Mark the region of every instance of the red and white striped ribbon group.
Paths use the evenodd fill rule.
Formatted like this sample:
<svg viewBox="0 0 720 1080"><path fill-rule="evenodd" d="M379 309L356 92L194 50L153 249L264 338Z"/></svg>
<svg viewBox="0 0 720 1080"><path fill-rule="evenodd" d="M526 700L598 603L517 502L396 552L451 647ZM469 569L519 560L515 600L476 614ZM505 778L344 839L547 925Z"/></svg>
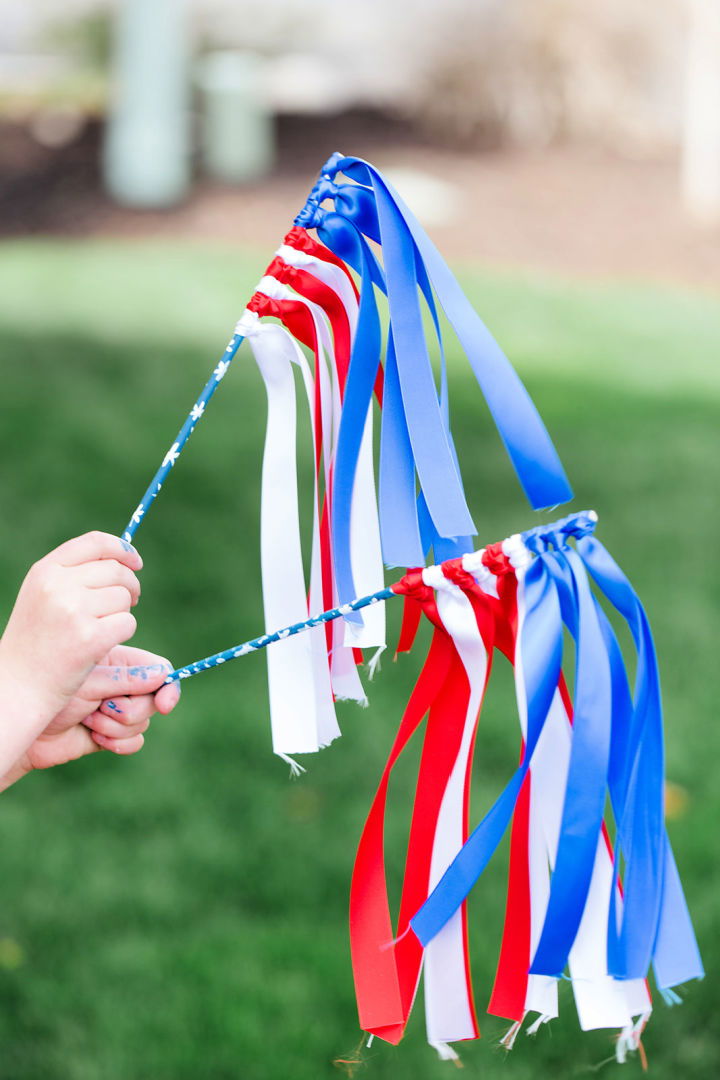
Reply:
<svg viewBox="0 0 720 1080"><path fill-rule="evenodd" d="M333 468L352 341L358 314L357 290L348 271L326 248L296 226L286 237L238 323L238 331L247 336L266 387L268 410L261 493L261 564L266 630L296 622L338 603L331 552L332 487ZM276 643L267 650L273 750L282 756L318 751L340 734L333 702L341 698L367 703L357 670L358 649L385 647L385 606L377 604L364 610L359 624L337 621ZM373 415L369 412L360 452L352 500L350 553L354 579L362 594L382 589L384 580L373 463ZM309 581L303 567L300 503L297 482L296 398L293 365L300 370L310 418L314 466L313 515ZM313 354L310 363L298 342Z"/></svg>
<svg viewBox="0 0 720 1080"><path fill-rule="evenodd" d="M351 891L351 939L361 1027L391 1042L399 1042L409 1017L422 968L428 1040L444 1059L455 1056L450 1043L479 1036L473 1001L465 904L422 952L407 925L467 840L470 779L475 735L495 648L505 653L514 665L521 736L526 734L521 630L525 611L523 576L530 557L517 536L485 551L407 575L398 590L407 594L406 603L420 606L436 627L432 645L392 750L360 842ZM565 684L561 681L516 808L512 827L508 895L502 946L488 1011L515 1021L502 1042L510 1047L528 1014L536 1014L528 1033L558 1015L558 980L528 973L545 916L559 833L571 741L572 708ZM644 980L618 981L607 974L607 915L610 888L619 888L606 831L598 839L597 857L587 904L568 966L581 1028L620 1028L619 1048L634 1048L652 1005ZM389 912L382 836L389 774L425 714L428 718L415 796L397 936Z"/></svg>

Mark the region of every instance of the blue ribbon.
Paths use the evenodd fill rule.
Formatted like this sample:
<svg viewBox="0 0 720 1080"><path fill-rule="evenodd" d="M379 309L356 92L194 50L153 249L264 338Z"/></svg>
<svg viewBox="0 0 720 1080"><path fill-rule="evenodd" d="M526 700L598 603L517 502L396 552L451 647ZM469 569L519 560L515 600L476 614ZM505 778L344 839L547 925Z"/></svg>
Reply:
<svg viewBox="0 0 720 1080"><path fill-rule="evenodd" d="M377 317L374 301L363 310L362 295L378 286L388 295L391 323L386 377L389 383L381 444L380 517L384 559L390 565L416 565L421 561L417 536L425 554L432 545L439 560L469 551L476 530L469 513L449 424L445 361L433 289L451 321L473 367L523 486L534 507L555 505L573 496L547 432L514 370L468 302L445 263L403 202L373 167L359 159L332 156L295 223L316 229L325 244L361 275L361 307L344 406L350 415L341 421L335 473L333 547L341 599L354 594L349 555L350 507L358 450L371 397L367 387L369 370L376 371ZM441 392L438 400L422 319L421 296L427 305L441 349ZM384 273L363 238L382 244ZM417 509L410 509L409 493L416 471L420 486ZM354 183L336 184L333 179L342 170ZM332 198L335 211L322 210L321 203Z"/></svg>
<svg viewBox="0 0 720 1080"><path fill-rule="evenodd" d="M409 435L407 429L397 368L392 330L389 331L385 364L379 472L378 501L383 558L390 567L424 565L428 538L421 535L416 494L415 472Z"/></svg>
<svg viewBox="0 0 720 1080"><path fill-rule="evenodd" d="M442 421L446 432L449 448L459 476L461 473L450 425L449 410L449 396L446 357L439 319L431 285L424 264L416 250L415 267L416 279L429 310L438 344L440 359L440 391L439 398ZM429 512L424 494L421 489L417 499L418 507L418 516L426 562L432 547L434 563L438 563L461 556L473 549L472 535L445 537L440 535Z"/></svg>
<svg viewBox="0 0 720 1080"><path fill-rule="evenodd" d="M558 846L545 921L530 969L532 973L559 977L564 970L581 921L591 882L604 811L611 740L611 674L596 608L582 561L568 545L563 533L552 537L559 548L546 558L559 588L566 592L563 620L576 642L576 666L573 732ZM526 628L528 636L539 631L531 622ZM534 538L528 538L529 546L539 542Z"/></svg>
<svg viewBox="0 0 720 1080"><path fill-rule="evenodd" d="M359 449L379 362L381 342L373 285L388 293L385 276L362 234L377 241L380 235L373 193L357 184L337 186L322 177L295 223L316 228L323 243L351 265L361 277L361 301L337 445L333 499L333 550L340 600L346 600L355 595L349 548L351 503ZM379 508L384 561L393 566L420 565L432 546L437 560L454 557L472 549L470 535L443 537L429 514L422 486L416 502L416 454L408 425L408 415L413 418L416 447L419 439L426 463L433 464L424 430L416 424L417 408L406 408L408 394L398 371L394 335L394 324L391 319L387 354L380 459ZM441 390L439 403L428 361L431 383L431 406L440 418L460 494L462 490L457 458L449 429L446 364L437 310L425 268L417 259L415 279L427 304L441 350ZM332 193L337 212L324 211L318 204ZM445 475L434 484L437 496L446 488ZM473 527L468 514L462 523Z"/></svg>
<svg viewBox="0 0 720 1080"><path fill-rule="evenodd" d="M615 889L611 890L609 913L608 972L618 978L644 978L652 959L658 986L664 988L704 975L698 948L662 818L663 779L662 728L658 671L648 619L631 585L600 543L588 535L594 529L594 516L581 513L549 527L541 526L522 535L524 543L537 554L525 575L526 614L522 630L523 662L528 708L528 732L524 760L507 787L475 831L411 923L420 941L427 945L458 908L489 861L507 826L557 688L562 656L562 625L566 626L577 645L573 736L558 848L545 922L529 972L557 977L562 974L579 927L592 876L607 788L618 824L616 845L626 862L624 911L619 928ZM586 569L600 589L627 621L638 653L635 693L631 700L625 664L614 630L591 589ZM577 540L576 551L567 543L571 536Z"/></svg>
<svg viewBox="0 0 720 1080"><path fill-rule="evenodd" d="M322 169L325 197L334 193L328 182L340 172L355 180L365 193L371 186L376 198L378 222L376 227L365 196L360 209L363 232L367 223L372 239L380 238L387 268L389 258L397 267L402 290L398 297L399 315L408 331L408 342L417 345L416 289L408 268L415 266L415 255L424 265L440 304L448 317L471 364L520 481L532 506L537 509L560 504L572 498L572 492L554 446L525 388L505 355L469 302L445 262L412 213L392 187L373 166L361 159L335 154ZM346 207L355 213L359 203L352 199L345 184L342 188L343 213ZM425 355L424 345L419 353L409 355L408 364ZM427 497L433 517L437 521L431 499ZM443 455L445 449L441 439L438 446ZM441 530L446 535L453 535L452 530ZM411 301L409 293L410 285L414 295Z"/></svg>
<svg viewBox="0 0 720 1080"><path fill-rule="evenodd" d="M350 547L352 498L359 454L380 361L382 346L382 333L374 292L375 283L384 289L383 274L362 233L348 220L338 214L321 213L317 218L318 232L322 239L357 271L361 279L360 301L357 326L353 342L338 435L334 468L333 491L332 537L334 566L340 602L345 603L355 596ZM360 615L350 614L347 621L361 621Z"/></svg>
<svg viewBox="0 0 720 1080"><path fill-rule="evenodd" d="M608 622L605 630L613 673L614 708L617 712L609 789L617 822L616 851L622 851L625 861L623 913L619 928L613 890L608 927L608 971L620 978L644 977L652 960L658 985L662 989L703 975L703 966L664 823L664 763L662 710L658 667L653 639L646 613L630 582L600 542L587 536L578 542L578 549L596 584L628 624L637 653L637 668L632 702L617 640Z"/></svg>
<svg viewBox="0 0 720 1080"><path fill-rule="evenodd" d="M528 771L558 685L562 659L562 618L555 580L548 566L549 556L540 552L528 569L525 578L526 615L523 630L523 655L527 695L527 737L524 757L514 775L496 802L470 836L425 903L411 920L412 929L422 944L427 946L460 906L486 867L500 842L512 817L517 798Z"/></svg>

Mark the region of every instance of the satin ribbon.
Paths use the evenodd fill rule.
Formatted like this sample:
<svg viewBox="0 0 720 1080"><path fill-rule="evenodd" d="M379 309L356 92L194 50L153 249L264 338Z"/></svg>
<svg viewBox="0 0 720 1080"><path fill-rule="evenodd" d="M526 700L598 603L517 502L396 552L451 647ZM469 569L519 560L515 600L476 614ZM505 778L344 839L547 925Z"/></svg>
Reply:
<svg viewBox="0 0 720 1080"><path fill-rule="evenodd" d="M669 845L663 824L663 747L659 679L651 632L641 604L624 574L597 540L586 536L578 536L578 550L602 591L627 621L638 652L635 697L630 705L623 659L612 628L596 601L596 606L610 666L612 682L613 733L608 786L618 826L617 849L625 854L625 896L621 906L615 889L610 893L608 920L608 970L618 978L631 981L644 979L652 957L660 988L702 976L703 971L692 926L674 865L666 878L665 867ZM657 934L662 910L667 905L663 936Z"/></svg>
<svg viewBox="0 0 720 1080"><path fill-rule="evenodd" d="M563 562L570 584L566 597L567 604L572 605L573 615L563 614L563 621L576 641L576 668L574 702L574 722L559 839L546 916L530 969L532 974L561 976L579 928L589 889L602 825L607 785L611 731L611 674L597 612L583 563L573 549L566 545L560 532L552 536L559 547L552 556L547 556L538 543L540 537L528 537L526 542L535 542L543 560L538 559L528 572L540 565L552 575L556 562ZM542 632L542 624L528 620L526 636Z"/></svg>
<svg viewBox="0 0 720 1080"><path fill-rule="evenodd" d="M448 859L448 846L459 847L466 833L467 788L474 727L485 681L473 673L473 693L463 663L420 571L412 571L393 589L420 606L436 628L427 660L401 723L360 840L351 889L351 945L361 1027L393 1043L401 1039L418 985L423 953L414 935L407 933L409 918L427 894L431 875ZM407 742L427 713L428 717L415 794L400 905L397 941L388 949L392 931L385 878L382 838L389 777ZM444 1046L448 1038L474 1038L477 1032L469 973L464 912L439 945L437 956L451 959L451 971L430 959L428 1036L441 1053L453 1053ZM460 1012L449 1013L444 996L449 987ZM485 651L470 617L470 633L477 648Z"/></svg>
<svg viewBox="0 0 720 1080"><path fill-rule="evenodd" d="M384 277L375 257L360 233L337 215L330 214L323 217L323 227L317 229L321 239L360 274L361 282L358 318L344 393L343 407L338 434L332 492L334 505L332 534L335 571L341 603L357 595L350 552L351 536L352 498L357 467L374 388L379 378L382 335L373 286L376 282L384 289ZM423 561L421 557L407 561L406 566ZM327 243L330 235L334 242Z"/></svg>
<svg viewBox="0 0 720 1080"><path fill-rule="evenodd" d="M441 345L441 398L439 402L428 361L419 383L405 351L403 355L404 374L399 373L394 339L396 314L405 310L403 301L391 300L391 318L386 365L380 465L380 513L384 560L390 565L413 565L422 561L430 545L436 547L436 558L445 558L469 549L469 538L459 534L475 532L464 501L447 415L444 358ZM373 344L357 350L357 383L350 388L359 415L351 414L340 436L337 487L352 474L355 432L368 401L368 373L365 366L379 349L378 326L373 294L374 286L389 294L390 285L366 242L363 231L373 238L379 235L371 220L375 209L365 203L356 219L351 220L342 213L325 211L314 205L310 214L300 214L297 220L316 228L323 242L348 261L361 276L361 306L358 340L367 337ZM437 510L444 490L450 498L453 487L459 492L463 518L448 519L439 525L427 511L427 483L431 484ZM439 322L430 285L422 264L415 274L440 341ZM413 283L414 324L417 330L420 313L416 287ZM415 506L415 470L417 465L421 487L420 507ZM442 445L441 459L432 448L439 431ZM404 275L395 259L391 282ZM437 473L446 467L453 473L447 488L448 473L438 480ZM362 197L363 191L354 184L350 189L352 196ZM418 512L423 516L423 536L421 540ZM338 530L342 528L342 510L338 516ZM342 538L339 534L336 545L342 551ZM411 287L400 283L401 292ZM368 297L364 312L362 298Z"/></svg>
<svg viewBox="0 0 720 1080"><path fill-rule="evenodd" d="M556 862L545 920L530 971L535 975L559 976L576 940L594 874L606 787L618 801L618 765L610 759L610 735L616 725L614 655L608 648L606 628L598 605L590 590L581 553L599 581L601 574L597 547L584 537L592 522L569 519L547 530L532 530L522 538L538 554L524 576L528 615L523 630L524 679L528 702L528 738L523 764L411 924L421 941L427 944L458 907L490 858L507 823L538 744L560 675L561 644L560 629L563 623L575 639L578 654L575 697L576 712ZM667 908L677 911L681 949L676 948L667 964L672 976L697 977L703 973L689 919L673 872L668 878L671 895ZM640 729L635 722L634 735L625 737L626 772L643 779L631 744ZM626 966L620 973L610 965L610 973L634 980L642 979L646 971ZM609 889L608 905L612 911L619 907L615 889ZM636 640L642 642L643 620L636 614ZM654 693L647 689L636 695L637 701L652 701ZM621 604L607 580L604 585L614 603ZM577 552L566 542L571 534L577 537ZM641 686L646 679L641 662L637 670ZM673 926L667 917L663 926L669 938ZM655 880L655 889L665 889L663 876ZM637 852L629 842L626 849L637 859ZM644 803L635 794L634 811ZM642 645L649 656L648 640ZM652 821L651 803L647 820Z"/></svg>
<svg viewBox="0 0 720 1080"><path fill-rule="evenodd" d="M423 954L414 935L406 933L410 917L466 839L472 752L477 721L487 681L496 631L496 615L500 608L492 574L483 576L489 596L458 560L445 564L446 578L438 568L410 572L394 590L406 595L406 609L424 610L436 628L426 664L408 706L361 837L351 891L351 941L361 1026L394 1043L402 1036L415 995ZM478 1036L470 977L466 917L463 909L425 953L425 992L428 1039L443 1057L454 1055L447 1043ZM399 936L391 950L386 947L392 932L387 898L382 843L382 829L390 772L425 712L429 712L414 801L398 921ZM436 600L427 585L439 586ZM413 637L417 619L410 619Z"/></svg>
<svg viewBox="0 0 720 1080"><path fill-rule="evenodd" d="M318 264L314 273L328 284L333 284L332 272L334 268L338 271L346 283L337 290L347 299L346 307L350 308L349 297L345 292L346 285L356 302L359 298L359 292L344 260L340 258L326 246L320 243L311 236L306 229L295 225L289 231L284 238L283 245L291 248L298 254L307 256ZM324 274L332 275L329 280Z"/></svg>
<svg viewBox="0 0 720 1080"><path fill-rule="evenodd" d="M296 403L292 363L301 366L312 420L313 382L305 358L287 331L275 324L262 324L255 313L247 312L241 321L265 385L268 403L268 412L262 472L261 505L261 568L266 629L301 621L309 616L300 535L296 464ZM270 708L274 752L282 756L317 751L339 736L322 631L318 626L302 636L290 637L269 647L267 656Z"/></svg>
<svg viewBox="0 0 720 1080"><path fill-rule="evenodd" d="M510 821L558 683L562 654L562 627L557 595L543 565L543 556L539 555L530 567L525 579L528 616L540 613L544 624L544 633L528 636L528 647L525 651L526 678L533 691L528 697L528 731L526 752L521 764L497 801L473 832L461 851L427 900L411 920L411 925L420 942L425 945L437 934L462 903L494 853Z"/></svg>
<svg viewBox="0 0 720 1080"><path fill-rule="evenodd" d="M545 428L523 385L506 357L473 309L444 261L400 196L373 166L361 159L334 154L322 169L321 179L316 187L315 199L334 197L336 210L352 218L367 235L381 242L386 263L397 261L402 277L400 295L410 297L403 284L409 277L408 268L415 265L415 252L424 264L439 301L455 330L482 389L519 479L533 507L540 508L560 504L572 498L572 493L556 452ZM413 305L401 314L409 334L413 330L414 310ZM335 185L333 181L339 171L355 181L357 185ZM443 529L438 523L442 535L455 535L474 529ZM445 522L451 517L449 501L445 511L439 510ZM432 445L444 454L442 438ZM427 498L434 519L435 511L433 499ZM416 348L418 343L414 335L408 338ZM452 472L448 466L446 480L451 480ZM373 214L373 200L377 210L377 218Z"/></svg>
<svg viewBox="0 0 720 1080"><path fill-rule="evenodd" d="M336 437L341 423L341 409L350 357L351 329L357 323L358 305L346 275L332 264L324 263L324 276L331 270L331 285L313 275L322 261L286 245L283 249L294 260L302 253L301 263L306 269L291 266L278 257L268 267L268 276L292 288L307 302L316 319L318 310L328 317L332 331L332 340L324 342L337 383L339 401L334 397L334 433ZM369 408L357 458L350 510L350 559L353 583L360 596L382 589L384 579L373 463L373 415ZM377 605L346 621L343 637L347 647L384 647L386 639L384 605ZM335 447L333 443L329 485L332 490L335 464ZM349 288L338 291L338 275ZM376 381L376 392L382 390ZM337 588L339 603L341 589Z"/></svg>
<svg viewBox="0 0 720 1080"><path fill-rule="evenodd" d="M395 1044L402 1038L417 986L422 960L422 949L414 935L406 934L390 947L394 935L389 906L385 869L383 833L389 782L394 767L410 739L441 694L443 686L459 686L460 680L447 678L457 659L448 635L439 623L437 613L432 611L432 591L423 585L420 571L407 575L393 591L412 595L415 603L425 606L428 614L435 623L435 630L426 661L409 701L396 735L360 838L353 871L350 894L350 937L354 977L360 1024L363 1029ZM411 831L403 889L406 909L426 894L434 823L415 814Z"/></svg>
<svg viewBox="0 0 720 1080"><path fill-rule="evenodd" d="M459 745L444 789L435 827L428 888L434 887L467 838L470 776L475 737L480 710L490 673L494 636L492 622L483 611L480 617L487 641L481 632L475 606L481 606L476 597L474 606L461 586L475 583L459 565L447 564L444 568L433 567L422 573L425 583L435 588L437 611L461 661L469 688ZM467 914L463 906L425 949L424 978L426 1021L428 1041L442 1053L445 1044L461 1040L477 1038L479 1034L473 998L468 948Z"/></svg>
<svg viewBox="0 0 720 1080"><path fill-rule="evenodd" d="M520 1020L529 1011L538 1011L543 1021L557 1015L557 981L547 975L527 975L531 950L537 944L545 917L549 896L549 868L555 864L570 746L569 699L561 681L560 692L556 692L531 769L538 782L530 787L530 775L525 779L516 808L511 856L511 885L504 946L490 1010ZM605 939L608 896L614 874L606 833L598 838L595 861L582 920L570 953L569 964L582 1027L626 1027L635 1015L649 1013L650 999L643 981L618 982L607 975ZM503 602L498 624L515 622L514 578L506 557L490 552L483 557L501 571ZM523 674L521 649L515 654L521 718L524 711L522 702ZM504 638L505 650L512 656L512 639ZM518 861L518 847L525 858Z"/></svg>
<svg viewBox="0 0 720 1080"><path fill-rule="evenodd" d="M314 390L314 424L316 433L314 467L319 486L324 482L326 501L331 460L333 403L330 378L322 351L317 324L307 303L298 299L276 298L258 290L248 303L248 309L255 312L261 317L269 316L279 319L295 339L310 348L313 354L315 367ZM329 541L327 533L327 509L323 501L321 514L322 606L327 608L332 606L332 568Z"/></svg>
<svg viewBox="0 0 720 1080"><path fill-rule="evenodd" d="M351 323L351 336L355 333L358 317L359 291L345 263L334 255L327 247L311 237L307 230L295 226L286 236L283 244L276 253L288 265L304 270L334 290L340 298ZM381 367L377 375L374 390L379 406L383 403L383 375Z"/></svg>
<svg viewBox="0 0 720 1080"><path fill-rule="evenodd" d="M625 729L618 732L611 774L611 793L618 823L617 847L625 854L626 866L623 910L621 918L612 906L609 920L609 961L611 969L622 979L643 976L652 960L658 985L661 990L704 975L703 965L664 824L663 801L663 737L659 677L653 640L647 617L631 584L601 543L593 537L580 538L577 548L599 588L628 623L637 652L637 667L633 700L631 704L622 659L612 628L606 625L609 654L613 663L614 689L620 716L626 718Z"/></svg>
<svg viewBox="0 0 720 1080"><path fill-rule="evenodd" d="M337 606L337 590L334 578L330 538L332 511L331 493L334 450L334 434L339 423L340 409L339 387L332 368L328 370L328 359L333 357L333 342L320 308L301 297L293 297L288 287L274 278L265 276L247 307L262 314L278 317L295 337L313 350L315 365L315 422L319 435L316 441L315 468L319 483L321 467L325 478L325 490L320 519L320 571L311 575L310 602L315 610ZM342 624L335 623L326 625L326 636L331 665L331 677L335 696L366 703L366 697L358 676L353 658L345 644ZM347 616L356 619L363 625L361 615Z"/></svg>
<svg viewBox="0 0 720 1080"><path fill-rule="evenodd" d="M538 895L537 883L532 907L530 879L531 777L529 772L520 788L512 821L508 875L508 888L503 932L497 968L488 1007L488 1013L520 1022L528 1010L538 1003L533 984L538 978L528 976L531 954L532 921L543 898ZM514 568L500 546L486 556L504 586L500 594L502 610L498 618L500 625L506 624L510 632L505 642L506 654L513 665L522 731L525 726L522 668L522 657L516 646L518 632L518 589ZM521 742L520 763L525 755L526 745L524 736ZM542 1011L547 1011L547 1003L543 1002Z"/></svg>

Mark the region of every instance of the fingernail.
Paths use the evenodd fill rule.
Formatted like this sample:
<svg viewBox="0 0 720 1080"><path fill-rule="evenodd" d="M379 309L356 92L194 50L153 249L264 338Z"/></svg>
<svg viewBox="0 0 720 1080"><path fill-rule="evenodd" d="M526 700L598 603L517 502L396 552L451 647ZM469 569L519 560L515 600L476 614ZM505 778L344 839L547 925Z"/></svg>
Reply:
<svg viewBox="0 0 720 1080"><path fill-rule="evenodd" d="M137 556L140 561L142 567L143 562L142 558L136 548L124 538L119 538L119 541L125 551L129 553L133 553Z"/></svg>
<svg viewBox="0 0 720 1080"><path fill-rule="evenodd" d="M112 701L106 701L106 706L112 711L121 715L122 715L122 709L116 705L116 703Z"/></svg>

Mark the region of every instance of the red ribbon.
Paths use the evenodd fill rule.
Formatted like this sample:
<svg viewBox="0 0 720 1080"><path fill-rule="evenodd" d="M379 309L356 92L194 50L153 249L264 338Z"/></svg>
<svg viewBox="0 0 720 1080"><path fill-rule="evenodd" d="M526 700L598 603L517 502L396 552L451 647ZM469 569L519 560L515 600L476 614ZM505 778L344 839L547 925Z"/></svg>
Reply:
<svg viewBox="0 0 720 1080"><path fill-rule="evenodd" d="M299 226L293 226L283 239L283 243L307 254L319 258L340 268L345 273L355 292L356 297L359 298L359 292L345 262L337 256L328 248L310 235L307 230Z"/></svg>
<svg viewBox="0 0 720 1080"><path fill-rule="evenodd" d="M320 348L313 316L305 304L294 300L277 300L257 291L247 304L248 309L257 313L259 317L273 317L278 319L294 337L312 350L314 357L315 387L314 413L316 434L315 457L315 472L319 492L320 486L323 441L331 436L323 430L321 387L319 373L321 363ZM326 476L319 512L320 523L319 530L323 608L330 608L334 605L332 564L329 520L330 506L331 478ZM325 629L328 652L332 647L332 628L328 622Z"/></svg>
<svg viewBox="0 0 720 1080"><path fill-rule="evenodd" d="M408 932L409 921L427 897L433 847L442 800L460 748L468 708L470 689L464 666L438 614L433 590L423 584L421 569L413 569L392 590L406 597L405 612L399 650L409 648L423 611L435 627L428 656L403 717L384 770L360 840L351 886L350 909L350 933L354 975L361 1028L393 1044L402 1038L416 992L422 961L422 947L413 934ZM393 934L387 891L383 838L388 786L393 767L427 713L428 717L414 801L398 921L399 937L390 948ZM488 678L498 630L502 604L486 594L455 560L442 566L448 577L462 588L472 604L488 655ZM463 932L468 996L477 1034L469 970L466 913L463 905ZM472 752L465 775L463 839L467 837Z"/></svg>
<svg viewBox="0 0 720 1080"><path fill-rule="evenodd" d="M332 329L340 395L343 397L350 362L351 340L351 333L349 317L340 297L332 288L305 270L291 266L277 255L264 272L290 287L311 302L316 304L326 313Z"/></svg>
<svg viewBox="0 0 720 1080"><path fill-rule="evenodd" d="M393 769L402 752L437 698L451 667L454 650L447 634L436 626L427 659L408 703L384 769L359 842L351 883L350 898L350 938L356 993L361 1028L391 1043L398 1043L402 1037L412 1003L422 959L422 947L413 934L408 934L392 948L390 944L394 936L388 901L384 854L384 822L389 781ZM418 603L432 604L432 591L428 590L430 597L417 598ZM414 864L420 872L420 861L427 864L427 854Z"/></svg>
<svg viewBox="0 0 720 1080"><path fill-rule="evenodd" d="M349 366L351 346L349 325L345 308L337 294L328 286L313 276L311 272L291 267L277 257L266 270L266 274L275 276L291 285L302 295L323 307L332 325L337 355L341 395L343 395ZM359 301L359 292L346 264L321 243L310 236L305 229L295 226L284 238L285 244L341 268L350 282L356 297ZM383 392L383 371L380 365L377 373L374 390L378 403L382 408ZM281 266L292 272L288 277L280 276L287 271L276 272ZM347 325L347 330L343 326L343 320Z"/></svg>

